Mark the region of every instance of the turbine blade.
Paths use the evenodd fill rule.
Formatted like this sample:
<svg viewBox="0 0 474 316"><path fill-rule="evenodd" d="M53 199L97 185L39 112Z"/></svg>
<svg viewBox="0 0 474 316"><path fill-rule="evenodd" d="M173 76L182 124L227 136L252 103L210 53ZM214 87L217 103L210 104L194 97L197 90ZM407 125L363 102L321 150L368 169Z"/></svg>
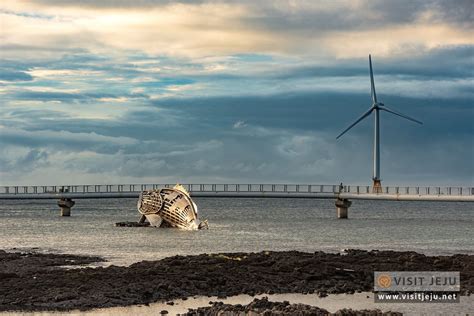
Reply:
<svg viewBox="0 0 474 316"><path fill-rule="evenodd" d="M336 139L338 139L339 138L353 127L365 118L372 112L374 108L372 107L360 117L352 124L337 136Z"/></svg>
<svg viewBox="0 0 474 316"><path fill-rule="evenodd" d="M384 105L384 106L379 107L380 110L383 110L388 112L406 119L417 123L422 125L423 124L422 122L410 117L396 111L392 110Z"/></svg>
<svg viewBox="0 0 474 316"><path fill-rule="evenodd" d="M369 62L370 70L371 88L371 96L373 104L377 103L377 99L376 94L374 80L372 66L371 56L369 53Z"/></svg>

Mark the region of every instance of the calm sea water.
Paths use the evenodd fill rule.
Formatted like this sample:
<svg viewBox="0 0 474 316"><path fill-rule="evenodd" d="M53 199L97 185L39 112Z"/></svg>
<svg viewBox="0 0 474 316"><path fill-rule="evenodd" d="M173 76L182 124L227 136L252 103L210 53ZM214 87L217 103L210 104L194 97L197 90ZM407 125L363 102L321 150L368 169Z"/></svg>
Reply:
<svg viewBox="0 0 474 316"><path fill-rule="evenodd" d="M347 248L409 250L430 254L474 253L474 204L464 203L365 201L353 201L348 220L336 220L334 200L291 199L195 198L201 218L209 220L210 229L201 231L183 231L170 229L114 227L114 222L139 220L135 199L113 199L77 200L70 217L61 217L55 200L0 201L0 249L17 249L24 250L35 248L40 251L104 256L111 264L126 265L137 261L157 259L178 254L193 254L217 252L244 252L268 250L298 250L311 252L319 250L337 252Z"/></svg>

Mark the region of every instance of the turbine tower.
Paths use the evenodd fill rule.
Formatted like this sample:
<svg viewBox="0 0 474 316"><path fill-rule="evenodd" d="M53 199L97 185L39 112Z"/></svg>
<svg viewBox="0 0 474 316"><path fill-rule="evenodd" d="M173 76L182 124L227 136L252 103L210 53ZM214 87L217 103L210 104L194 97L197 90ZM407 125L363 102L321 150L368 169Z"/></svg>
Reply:
<svg viewBox="0 0 474 316"><path fill-rule="evenodd" d="M373 193L381 193L382 189L381 187L380 168L380 127L379 114L380 110L388 112L419 124L423 124L422 122L395 111L389 108L382 103L377 101L372 66L371 56L369 53L369 66L370 70L371 90L371 94L372 104L368 111L366 112L352 124L339 134L336 139L338 139L353 127L373 112L375 113L374 139L373 156Z"/></svg>

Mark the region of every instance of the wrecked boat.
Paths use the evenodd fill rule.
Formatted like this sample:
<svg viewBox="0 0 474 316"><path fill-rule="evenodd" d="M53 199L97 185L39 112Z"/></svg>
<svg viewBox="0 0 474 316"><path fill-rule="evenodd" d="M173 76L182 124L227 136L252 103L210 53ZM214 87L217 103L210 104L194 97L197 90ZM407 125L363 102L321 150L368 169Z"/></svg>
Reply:
<svg viewBox="0 0 474 316"><path fill-rule="evenodd" d="M153 190L147 190L142 192L139 197L137 205L138 211L142 215L139 223L149 222L150 226L159 227L172 227L187 230L208 229L208 224L207 220L201 222L198 217L198 210L197 206L192 200L188 191L182 185L178 184L172 188L165 188Z"/></svg>

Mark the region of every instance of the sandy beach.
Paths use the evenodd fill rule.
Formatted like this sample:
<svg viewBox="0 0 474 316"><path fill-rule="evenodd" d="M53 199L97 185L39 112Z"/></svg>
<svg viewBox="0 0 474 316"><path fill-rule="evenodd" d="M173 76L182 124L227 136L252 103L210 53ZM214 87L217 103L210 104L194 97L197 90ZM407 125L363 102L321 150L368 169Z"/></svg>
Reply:
<svg viewBox="0 0 474 316"><path fill-rule="evenodd" d="M83 267L103 260L99 257L0 251L0 311L66 311L75 309L86 310L97 308L143 304L200 296L215 296L223 298L240 294L313 293L323 296L330 294L364 292L373 290L373 271L461 271L461 294L468 295L474 291L474 256L461 254L450 256L428 256L414 252L349 250L341 254L318 252L311 253L294 251L272 252L203 254L194 256L175 256L155 261L141 261L128 266Z"/></svg>

